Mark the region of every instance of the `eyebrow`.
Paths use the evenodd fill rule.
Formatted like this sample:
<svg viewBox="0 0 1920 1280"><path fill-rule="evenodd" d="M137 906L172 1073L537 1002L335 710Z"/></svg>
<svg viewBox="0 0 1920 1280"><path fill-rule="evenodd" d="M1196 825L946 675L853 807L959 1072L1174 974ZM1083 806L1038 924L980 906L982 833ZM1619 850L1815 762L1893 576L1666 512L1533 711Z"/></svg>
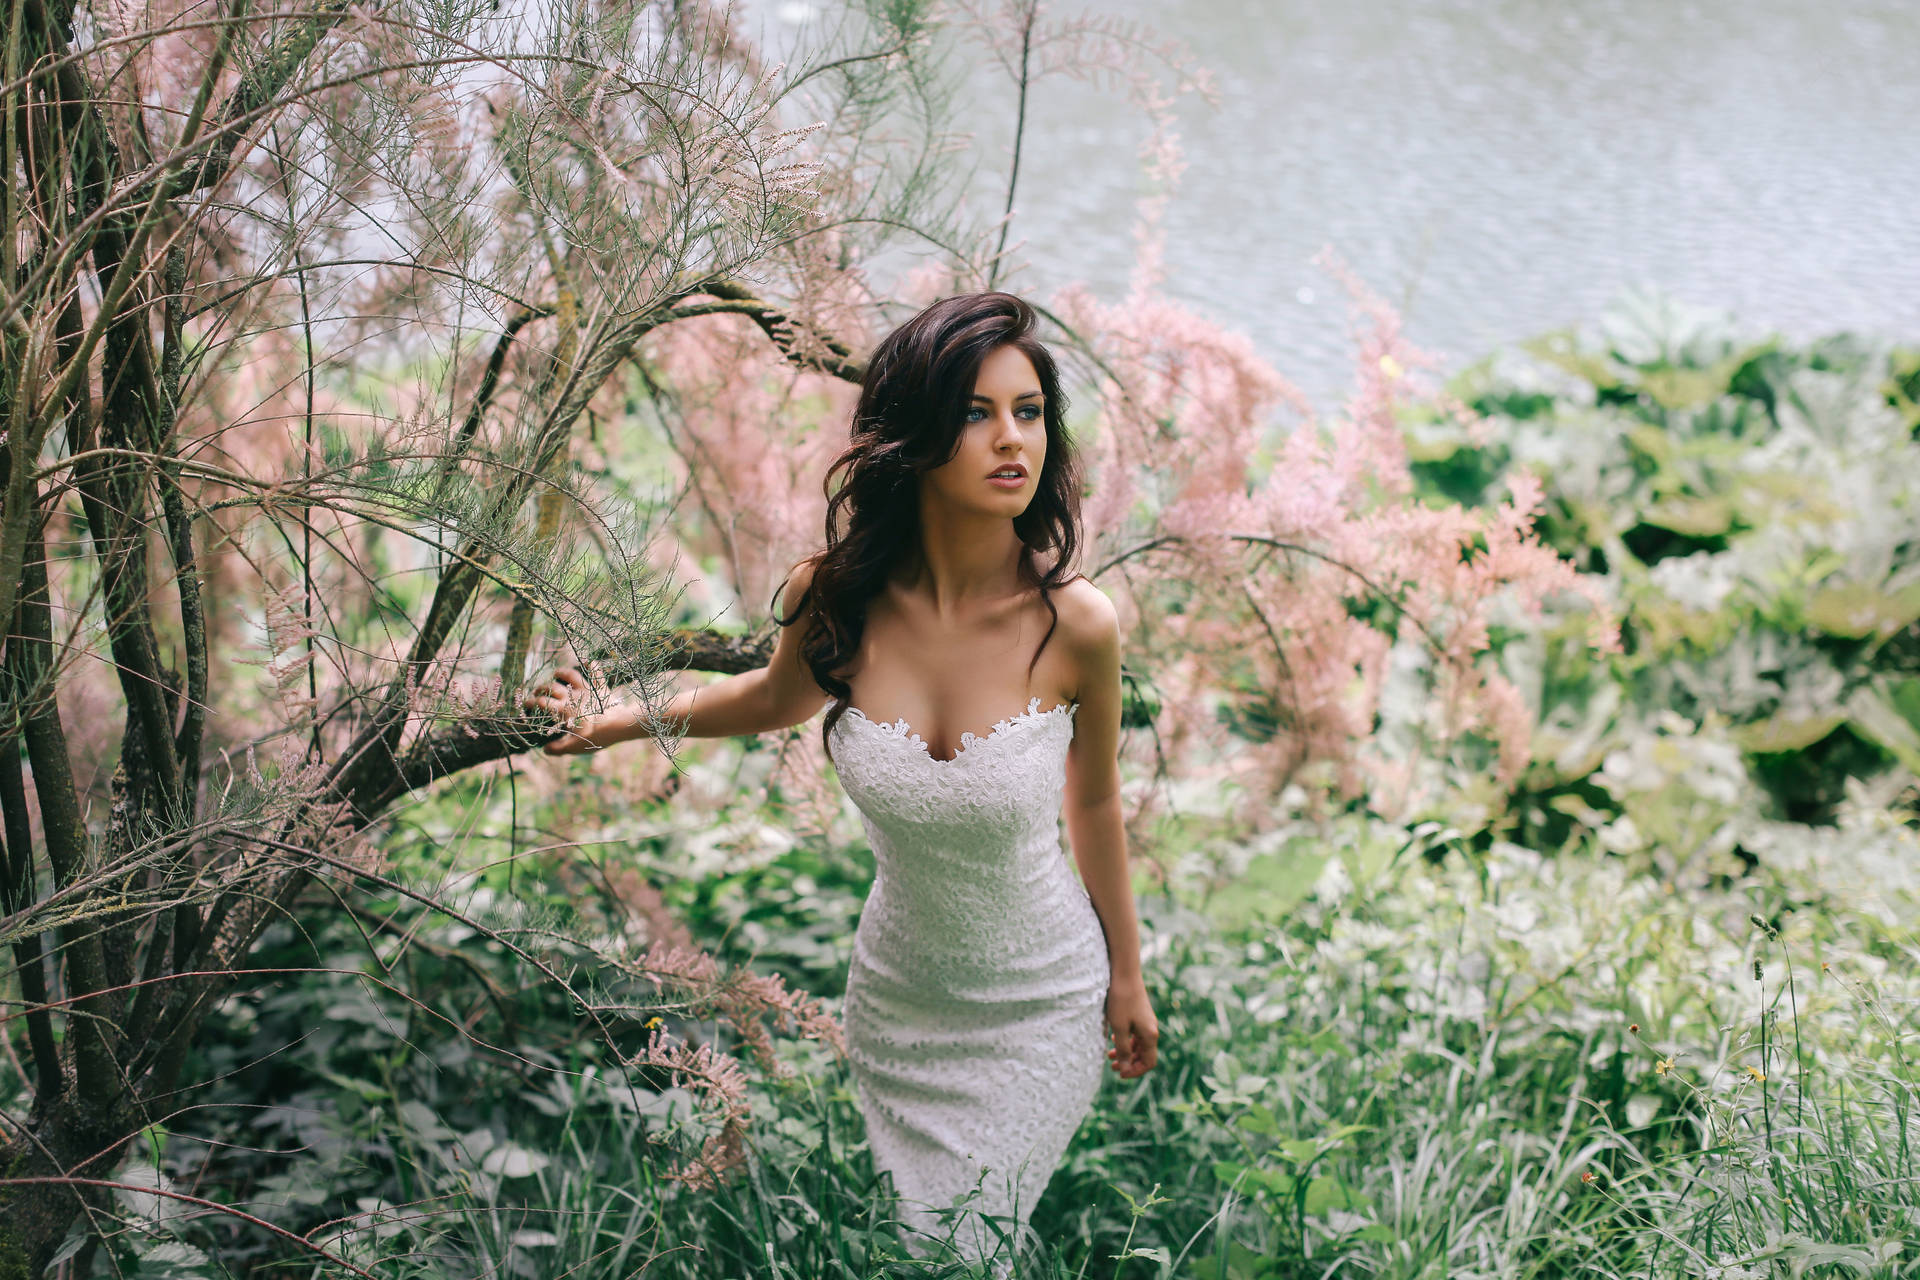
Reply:
<svg viewBox="0 0 1920 1280"><path fill-rule="evenodd" d="M1021 393L1013 398L1015 402L1030 399L1043 399L1043 393L1037 390ZM975 393L971 398L972 400L993 403L989 397Z"/></svg>

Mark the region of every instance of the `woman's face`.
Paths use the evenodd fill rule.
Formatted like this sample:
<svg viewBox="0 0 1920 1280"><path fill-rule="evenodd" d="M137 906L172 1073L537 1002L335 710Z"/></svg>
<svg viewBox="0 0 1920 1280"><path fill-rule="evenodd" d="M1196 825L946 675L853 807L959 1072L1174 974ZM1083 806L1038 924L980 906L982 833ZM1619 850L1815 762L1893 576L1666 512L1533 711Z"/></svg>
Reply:
<svg viewBox="0 0 1920 1280"><path fill-rule="evenodd" d="M938 501L962 512L1011 518L1020 515L1032 501L1045 460L1047 442L1043 394L1033 364L1017 346L1004 345L993 350L980 365L955 457L922 475L922 501ZM1020 472L1018 480L992 477L1009 470Z"/></svg>

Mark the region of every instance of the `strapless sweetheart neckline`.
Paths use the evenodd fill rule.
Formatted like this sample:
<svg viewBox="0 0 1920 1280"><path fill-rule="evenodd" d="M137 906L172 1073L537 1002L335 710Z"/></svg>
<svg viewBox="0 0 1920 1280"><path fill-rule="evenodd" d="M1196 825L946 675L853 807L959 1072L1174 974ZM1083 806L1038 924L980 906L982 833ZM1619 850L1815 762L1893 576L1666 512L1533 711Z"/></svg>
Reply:
<svg viewBox="0 0 1920 1280"><path fill-rule="evenodd" d="M874 720L858 707L849 704L847 712L874 727L916 744L928 761L936 766L956 764L973 746L994 740L1021 723L1063 712L1070 714L1078 705L1077 699L1063 702L1043 710L1039 709L1040 697L1030 698L1027 710L996 722L985 736L964 730L955 756L944 760L934 756L930 748L918 733L914 732L903 716L889 723Z"/></svg>

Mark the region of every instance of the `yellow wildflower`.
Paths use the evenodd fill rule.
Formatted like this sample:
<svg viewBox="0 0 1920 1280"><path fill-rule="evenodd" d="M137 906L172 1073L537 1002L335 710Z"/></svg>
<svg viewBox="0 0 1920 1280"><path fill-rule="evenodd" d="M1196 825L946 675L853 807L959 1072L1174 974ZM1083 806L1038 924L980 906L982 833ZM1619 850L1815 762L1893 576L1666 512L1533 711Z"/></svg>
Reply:
<svg viewBox="0 0 1920 1280"><path fill-rule="evenodd" d="M646 1029L653 1030L662 1026L664 1021L661 1017L656 1015L648 1019L644 1025Z"/></svg>
<svg viewBox="0 0 1920 1280"><path fill-rule="evenodd" d="M1756 1082L1764 1082L1766 1078L1765 1074L1757 1068L1750 1066L1744 1069L1748 1075Z"/></svg>
<svg viewBox="0 0 1920 1280"><path fill-rule="evenodd" d="M1379 368L1388 380L1398 380L1403 374L1404 370L1398 361L1390 354L1383 354L1379 360Z"/></svg>
<svg viewBox="0 0 1920 1280"><path fill-rule="evenodd" d="M1671 1071L1674 1066L1674 1059L1670 1057L1659 1060L1655 1067L1656 1074L1660 1075L1664 1075Z"/></svg>

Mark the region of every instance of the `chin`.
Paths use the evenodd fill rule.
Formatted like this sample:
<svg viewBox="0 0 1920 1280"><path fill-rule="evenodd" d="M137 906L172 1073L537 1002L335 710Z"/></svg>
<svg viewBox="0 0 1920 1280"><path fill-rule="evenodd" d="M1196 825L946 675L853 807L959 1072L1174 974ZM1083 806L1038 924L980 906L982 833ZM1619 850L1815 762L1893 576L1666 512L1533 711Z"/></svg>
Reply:
<svg viewBox="0 0 1920 1280"><path fill-rule="evenodd" d="M974 493L944 496L943 504L954 510L989 517L1014 518L1024 513L1032 504L1035 494L1030 491L1021 493L1012 493L995 497Z"/></svg>

